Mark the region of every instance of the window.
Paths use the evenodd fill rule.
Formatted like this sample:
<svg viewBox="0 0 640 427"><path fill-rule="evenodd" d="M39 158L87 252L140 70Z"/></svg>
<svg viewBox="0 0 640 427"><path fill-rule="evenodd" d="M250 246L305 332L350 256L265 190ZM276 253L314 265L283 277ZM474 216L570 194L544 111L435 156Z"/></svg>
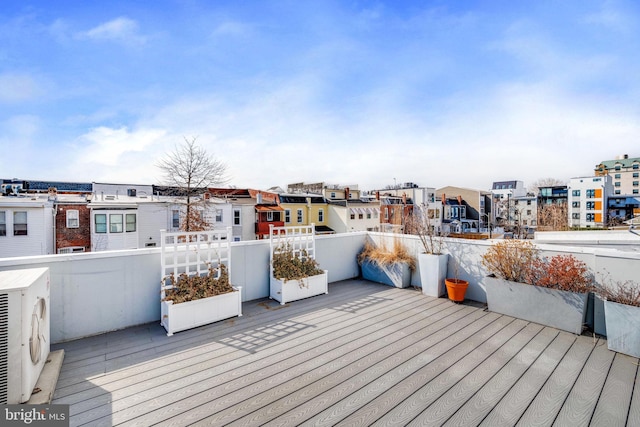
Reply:
<svg viewBox="0 0 640 427"><path fill-rule="evenodd" d="M636 170L640 169L640 165L639 163L635 163L632 165L632 169Z"/></svg>
<svg viewBox="0 0 640 427"><path fill-rule="evenodd" d="M369 212L367 212L366 217L367 219L371 219L371 213Z"/></svg>
<svg viewBox="0 0 640 427"><path fill-rule="evenodd" d="M28 235L27 228L27 211L18 211L13 213L14 219L14 236L21 235Z"/></svg>
<svg viewBox="0 0 640 427"><path fill-rule="evenodd" d="M267 222L273 222L274 220L273 212L272 211L268 211L270 212L267 212Z"/></svg>
<svg viewBox="0 0 640 427"><path fill-rule="evenodd" d="M531 200L527 200L527 205L530 206L532 201Z"/></svg>
<svg viewBox="0 0 640 427"><path fill-rule="evenodd" d="M514 205L517 206L519 205L519 201L517 200L515 200Z"/></svg>
<svg viewBox="0 0 640 427"><path fill-rule="evenodd" d="M216 222L222 222L223 220L223 211L221 210L216 210L216 214L215 219Z"/></svg>
<svg viewBox="0 0 640 427"><path fill-rule="evenodd" d="M615 170L618 171L622 170L621 169L621 165L620 164L616 164L615 166Z"/></svg>
<svg viewBox="0 0 640 427"><path fill-rule="evenodd" d="M126 232L135 232L136 230L136 214L126 214Z"/></svg>
<svg viewBox="0 0 640 427"><path fill-rule="evenodd" d="M2 211L0 211L0 236L6 236L6 212Z"/></svg>
<svg viewBox="0 0 640 427"><path fill-rule="evenodd" d="M595 208L595 202L586 202L586 209L589 210L594 210Z"/></svg>
<svg viewBox="0 0 640 427"><path fill-rule="evenodd" d="M351 213L350 215L350 219L353 220L355 219L355 214Z"/></svg>
<svg viewBox="0 0 640 427"><path fill-rule="evenodd" d="M180 226L180 211L178 210L172 210L172 228L179 228Z"/></svg>
<svg viewBox="0 0 640 427"><path fill-rule="evenodd" d="M122 233L123 231L123 215L121 214L110 214L109 217L109 232L112 233Z"/></svg>
<svg viewBox="0 0 640 427"><path fill-rule="evenodd" d="M78 228L79 226L79 211L77 210L67 210L66 213L66 227L69 228Z"/></svg>
<svg viewBox="0 0 640 427"><path fill-rule="evenodd" d="M324 223L324 213L323 209L319 209L318 214L318 222L322 223L323 221Z"/></svg>
<svg viewBox="0 0 640 427"><path fill-rule="evenodd" d="M573 190L572 192L572 196L577 197L581 196L580 195L580 190Z"/></svg>
<svg viewBox="0 0 640 427"><path fill-rule="evenodd" d="M241 225L241 214L240 210L237 210L237 209L233 211L233 225Z"/></svg>
<svg viewBox="0 0 640 427"><path fill-rule="evenodd" d="M299 223L303 223L303 211L302 209L298 209L297 212L297 222Z"/></svg>
<svg viewBox="0 0 640 427"><path fill-rule="evenodd" d="M532 213L532 211L531 210L527 210L526 213L526 215L530 216Z"/></svg>
<svg viewBox="0 0 640 427"><path fill-rule="evenodd" d="M638 172L634 172L633 174L633 178L638 178L640 177L640 173Z"/></svg>
<svg viewBox="0 0 640 427"><path fill-rule="evenodd" d="M580 218L579 213L572 213L572 219L574 219L579 220Z"/></svg>
<svg viewBox="0 0 640 427"><path fill-rule="evenodd" d="M94 216L95 226L95 233L106 233L107 231L106 218L106 214L97 214Z"/></svg>
<svg viewBox="0 0 640 427"><path fill-rule="evenodd" d="M364 216L363 213L359 213L358 215L358 219L362 220L363 218L364 220Z"/></svg>
<svg viewBox="0 0 640 427"><path fill-rule="evenodd" d="M615 179L619 179L621 178L621 174L615 174L614 177Z"/></svg>
<svg viewBox="0 0 640 427"><path fill-rule="evenodd" d="M639 181L633 181L632 185L634 186L638 186L639 185Z"/></svg>
<svg viewBox="0 0 640 427"><path fill-rule="evenodd" d="M639 194L639 190L638 189L634 189L632 190L633 194Z"/></svg>
<svg viewBox="0 0 640 427"><path fill-rule="evenodd" d="M572 202L572 207L577 208L581 207L580 206L580 202L579 201L576 201Z"/></svg>
<svg viewBox="0 0 640 427"><path fill-rule="evenodd" d="M586 197L589 198L595 198L595 189L590 189L586 190Z"/></svg>
<svg viewBox="0 0 640 427"><path fill-rule="evenodd" d="M615 194L621 194L621 190L615 190Z"/></svg>
<svg viewBox="0 0 640 427"><path fill-rule="evenodd" d="M589 222L594 222L595 220L595 214L591 213L587 213L586 216L586 221Z"/></svg>
<svg viewBox="0 0 640 427"><path fill-rule="evenodd" d="M285 221L286 223L290 223L291 221L291 211L288 209L286 209L285 212Z"/></svg>
<svg viewBox="0 0 640 427"><path fill-rule="evenodd" d="M336 197L336 193L335 192L331 192L330 194L330 198L333 199L337 198Z"/></svg>
<svg viewBox="0 0 640 427"><path fill-rule="evenodd" d="M621 183L619 182L615 182L614 185L616 187L620 187Z"/></svg>

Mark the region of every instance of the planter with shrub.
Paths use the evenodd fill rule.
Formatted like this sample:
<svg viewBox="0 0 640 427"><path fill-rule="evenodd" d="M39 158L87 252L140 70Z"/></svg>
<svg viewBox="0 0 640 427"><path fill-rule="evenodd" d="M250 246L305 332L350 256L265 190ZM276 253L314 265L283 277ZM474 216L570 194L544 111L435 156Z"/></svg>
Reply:
<svg viewBox="0 0 640 427"><path fill-rule="evenodd" d="M588 294L593 289L593 278L586 265L571 255L557 255L550 258L541 258L538 251L532 243L521 240L505 240L491 246L482 257L482 262L492 276L484 278L489 310L503 314L564 330L576 334L581 334L585 320Z"/></svg>
<svg viewBox="0 0 640 427"><path fill-rule="evenodd" d="M315 258L315 226L271 227L270 235L271 245L270 278L270 298L284 304L293 301L328 293L328 271L321 269Z"/></svg>
<svg viewBox="0 0 640 427"><path fill-rule="evenodd" d="M229 246L231 230L222 231L181 232L169 233L162 231L161 323L168 335L225 319L242 315L241 287L232 287L229 276L230 254Z"/></svg>
<svg viewBox="0 0 640 427"><path fill-rule="evenodd" d="M604 300L605 316L608 348L613 351L640 358L640 284L629 279L628 281L612 283L605 285L597 291Z"/></svg>
<svg viewBox="0 0 640 427"><path fill-rule="evenodd" d="M358 255L358 262L361 267L362 273L362 277L367 280L392 286L399 288L405 288L410 286L412 272L415 270L415 259L398 239L394 240L392 248L387 248L386 245L376 245L368 241L366 242L364 247Z"/></svg>

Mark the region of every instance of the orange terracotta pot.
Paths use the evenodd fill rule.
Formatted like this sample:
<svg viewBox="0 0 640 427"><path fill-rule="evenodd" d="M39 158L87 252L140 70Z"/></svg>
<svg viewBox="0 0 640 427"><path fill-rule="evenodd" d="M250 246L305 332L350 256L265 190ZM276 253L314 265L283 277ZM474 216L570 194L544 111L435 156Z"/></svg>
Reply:
<svg viewBox="0 0 640 427"><path fill-rule="evenodd" d="M451 279L447 278L449 279L445 279L445 282L449 299L455 302L463 302L465 295L469 282L465 280L459 279Z"/></svg>

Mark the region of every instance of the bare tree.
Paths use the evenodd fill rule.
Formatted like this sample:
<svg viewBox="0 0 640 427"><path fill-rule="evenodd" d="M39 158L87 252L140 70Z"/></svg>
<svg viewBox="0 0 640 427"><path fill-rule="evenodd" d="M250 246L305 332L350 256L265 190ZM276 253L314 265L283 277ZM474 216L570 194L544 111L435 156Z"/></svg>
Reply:
<svg viewBox="0 0 640 427"><path fill-rule="evenodd" d="M544 187L561 186L566 185L566 182L555 178L548 177L546 178L541 178L535 181L527 187L527 192L537 196L539 192L539 187Z"/></svg>
<svg viewBox="0 0 640 427"><path fill-rule="evenodd" d="M538 225L538 230L543 231L565 231L569 229L568 208L567 203L561 203L559 204L545 204L538 207L537 217Z"/></svg>
<svg viewBox="0 0 640 427"><path fill-rule="evenodd" d="M205 149L196 144L196 137L189 140L185 136L184 143L176 147L173 152L167 154L157 165L163 172L165 185L172 187L176 196L186 199L186 212L180 228L185 231L197 231L209 227L206 219L201 216L202 208L200 207L204 201L204 197L197 197L207 191L210 186L222 184L227 181L225 164L215 159L207 153Z"/></svg>

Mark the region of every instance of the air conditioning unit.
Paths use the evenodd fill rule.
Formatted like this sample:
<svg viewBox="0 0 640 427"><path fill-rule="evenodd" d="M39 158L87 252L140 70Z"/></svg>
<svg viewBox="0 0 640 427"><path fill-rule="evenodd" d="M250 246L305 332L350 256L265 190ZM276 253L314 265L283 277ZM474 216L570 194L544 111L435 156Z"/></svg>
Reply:
<svg viewBox="0 0 640 427"><path fill-rule="evenodd" d="M50 352L50 316L49 312L50 292L50 280L48 267L0 272L0 404L16 404L28 401Z"/></svg>

